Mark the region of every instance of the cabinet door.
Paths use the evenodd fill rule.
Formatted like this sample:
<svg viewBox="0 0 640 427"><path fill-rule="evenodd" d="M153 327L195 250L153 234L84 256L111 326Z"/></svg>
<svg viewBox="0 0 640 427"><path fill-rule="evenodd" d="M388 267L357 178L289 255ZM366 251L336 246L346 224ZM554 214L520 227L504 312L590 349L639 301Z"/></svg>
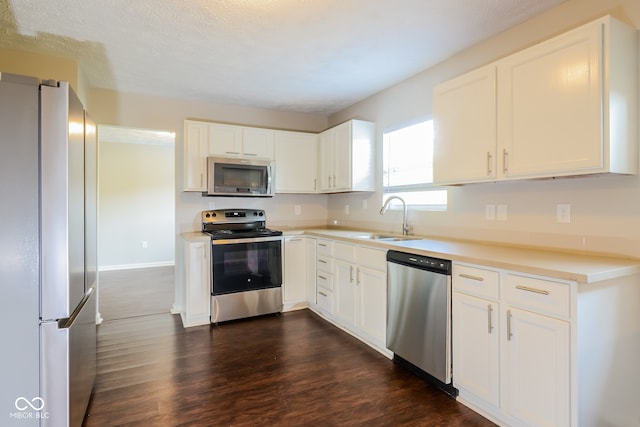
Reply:
<svg viewBox="0 0 640 427"><path fill-rule="evenodd" d="M386 321L387 299L387 287L386 272L372 269L367 267L359 266L357 273L357 281L359 296L359 326L360 330L379 345L384 348L386 341Z"/></svg>
<svg viewBox="0 0 640 427"><path fill-rule="evenodd" d="M244 127L242 131L242 156L249 158L257 158L273 160L274 156L274 130L269 129L253 128Z"/></svg>
<svg viewBox="0 0 640 427"><path fill-rule="evenodd" d="M333 170L333 191L341 191L350 190L352 187L352 122L349 121L335 127L334 129L333 148L333 161L334 165ZM366 161L366 159L358 159L358 161Z"/></svg>
<svg viewBox="0 0 640 427"><path fill-rule="evenodd" d="M499 347L498 308L497 303L487 300L455 292L453 298L453 377L454 385L461 390L461 395L472 394L483 401L495 407L499 407L499 368L500 364Z"/></svg>
<svg viewBox="0 0 640 427"><path fill-rule="evenodd" d="M182 315L183 323L183 327L207 324L210 320L210 270L211 266L210 255L210 250L211 244L208 240L203 242L187 243L187 250L185 290L185 311Z"/></svg>
<svg viewBox="0 0 640 427"><path fill-rule="evenodd" d="M334 262L334 273L336 300L335 314L344 325L352 329L356 326L356 300L357 296L356 279L356 265L337 259Z"/></svg>
<svg viewBox="0 0 640 427"><path fill-rule="evenodd" d="M184 191L206 191L206 157L208 153L209 135L209 124L207 123L185 121L184 160L184 178L183 187Z"/></svg>
<svg viewBox="0 0 640 427"><path fill-rule="evenodd" d="M282 131L276 131L275 138L275 158L276 176L275 180L277 193L315 193L317 190L317 176L318 154L317 144L318 138L316 134Z"/></svg>
<svg viewBox="0 0 640 427"><path fill-rule="evenodd" d="M496 72L495 65L490 65L471 72L437 86L434 91L434 184L447 184L488 181L495 179L496 175Z"/></svg>
<svg viewBox="0 0 640 427"><path fill-rule="evenodd" d="M334 164L333 160L334 154L334 146L333 142L334 134L334 130L333 128L320 133L318 143L318 169L319 187L320 191L332 191L334 187Z"/></svg>
<svg viewBox="0 0 640 427"><path fill-rule="evenodd" d="M510 307L506 312L505 379L504 398L505 408L508 413L527 425L556 426L570 426L570 330L568 322Z"/></svg>
<svg viewBox="0 0 640 427"><path fill-rule="evenodd" d="M306 245L305 239L301 237L288 237L284 239L284 266L283 301L285 305L306 301L307 262Z"/></svg>
<svg viewBox="0 0 640 427"><path fill-rule="evenodd" d="M243 136L242 132L243 128L238 126L219 124L209 124L209 152L211 155L231 157L240 157L242 153L242 140Z"/></svg>
<svg viewBox="0 0 640 427"><path fill-rule="evenodd" d="M573 174L603 168L602 112L602 76L601 61L602 47L602 25L587 25L510 56L498 63L498 146L502 164L501 171L507 178L543 177Z"/></svg>

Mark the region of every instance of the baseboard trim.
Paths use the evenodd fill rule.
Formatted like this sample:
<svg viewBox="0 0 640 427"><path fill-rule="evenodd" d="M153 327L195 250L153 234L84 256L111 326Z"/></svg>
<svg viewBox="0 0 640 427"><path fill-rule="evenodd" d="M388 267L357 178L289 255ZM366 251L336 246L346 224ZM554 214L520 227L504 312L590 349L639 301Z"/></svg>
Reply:
<svg viewBox="0 0 640 427"><path fill-rule="evenodd" d="M135 264L114 265L108 266L100 266L98 271L106 271L123 270L145 268L157 267L168 266L174 266L176 261L164 261L162 262L143 263Z"/></svg>

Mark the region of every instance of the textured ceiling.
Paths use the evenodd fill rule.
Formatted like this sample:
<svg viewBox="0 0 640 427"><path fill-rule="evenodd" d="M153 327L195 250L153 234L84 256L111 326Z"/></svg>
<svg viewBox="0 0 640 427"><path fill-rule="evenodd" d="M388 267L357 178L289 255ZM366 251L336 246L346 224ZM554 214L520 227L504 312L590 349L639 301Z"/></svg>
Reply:
<svg viewBox="0 0 640 427"><path fill-rule="evenodd" d="M465 48L532 17L565 0L45 0L0 0L0 47L45 53L76 59L84 72L90 87L210 102L323 114L335 112L405 79Z"/></svg>

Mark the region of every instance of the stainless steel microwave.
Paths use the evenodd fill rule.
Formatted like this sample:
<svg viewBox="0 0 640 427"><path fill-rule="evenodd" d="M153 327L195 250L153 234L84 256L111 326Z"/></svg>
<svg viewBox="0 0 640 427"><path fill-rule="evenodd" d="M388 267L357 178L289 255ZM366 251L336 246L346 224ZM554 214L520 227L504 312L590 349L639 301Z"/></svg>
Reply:
<svg viewBox="0 0 640 427"><path fill-rule="evenodd" d="M207 179L208 183L207 187L207 191L202 194L205 196L231 196L270 197L274 195L274 181L273 177L274 163L268 160L233 158L213 157L207 157Z"/></svg>

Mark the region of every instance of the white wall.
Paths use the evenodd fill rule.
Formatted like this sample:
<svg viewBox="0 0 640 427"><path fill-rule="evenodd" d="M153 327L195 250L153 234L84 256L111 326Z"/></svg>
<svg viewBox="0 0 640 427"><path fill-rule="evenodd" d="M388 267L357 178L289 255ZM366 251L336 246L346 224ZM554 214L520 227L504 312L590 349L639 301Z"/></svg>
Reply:
<svg viewBox="0 0 640 427"><path fill-rule="evenodd" d="M619 254L640 258L640 176L602 176L540 181L480 184L449 188L449 209L444 212L410 212L409 222L418 234L541 246ZM432 110L432 92L434 85L606 14L607 13L640 29L640 0L571 0L525 23L502 33L450 58L434 67L330 117L329 124L334 125L355 116L377 122L377 146L382 147L382 130L423 117L430 117ZM381 190L375 193L331 196L329 200L329 222L333 224L374 228L383 231L401 231L399 212L391 212L381 217L378 212L382 202ZM505 204L509 207L507 221L487 221L484 214L485 204ZM558 224L555 220L557 203L571 203L571 224ZM378 149L378 170L381 170L381 149ZM344 204L350 204L350 215L344 214ZM378 175L378 189L382 186L380 173ZM368 209L363 209L363 200L367 200Z"/></svg>
<svg viewBox="0 0 640 427"><path fill-rule="evenodd" d="M99 210L98 263L100 270L143 267L161 265L172 265L175 261L175 234L174 230L175 218L174 188L175 184L174 167L174 145L151 145L143 143L125 143L104 141L101 137L99 144ZM146 249L142 246L143 241L147 243Z"/></svg>

